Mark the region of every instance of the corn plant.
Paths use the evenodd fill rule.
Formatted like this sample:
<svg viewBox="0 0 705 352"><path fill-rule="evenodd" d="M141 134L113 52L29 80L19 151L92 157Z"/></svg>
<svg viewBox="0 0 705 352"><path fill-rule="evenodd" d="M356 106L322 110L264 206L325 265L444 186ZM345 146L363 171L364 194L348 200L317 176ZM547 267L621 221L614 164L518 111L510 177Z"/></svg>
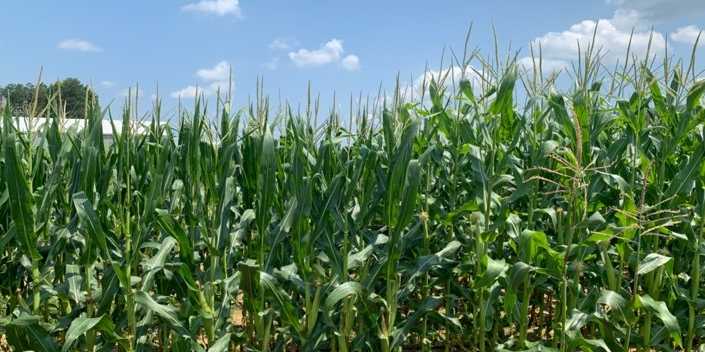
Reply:
<svg viewBox="0 0 705 352"><path fill-rule="evenodd" d="M471 50L430 74L411 97L399 81L393 94L379 98L350 98L348 109L335 100L326 115L311 93L302 109L285 103L275 109L259 87L254 101L236 110L229 92L210 102L201 96L170 120L163 116L159 99L148 114L139 115L137 97L128 98L116 116L88 99L83 128L67 128L60 92L25 117L11 116L11 100L2 112L0 202L0 350L249 351L528 351L570 351L699 350L705 342L705 302L701 258L705 253L705 81L698 78L695 55L688 66L666 54L627 55L614 69L607 69L595 42L581 49L580 60L563 72L544 72L539 48L531 66L519 65L514 55L485 58ZM103 121L110 121L113 139L104 141ZM18 119L27 119L32 129L18 129Z"/></svg>

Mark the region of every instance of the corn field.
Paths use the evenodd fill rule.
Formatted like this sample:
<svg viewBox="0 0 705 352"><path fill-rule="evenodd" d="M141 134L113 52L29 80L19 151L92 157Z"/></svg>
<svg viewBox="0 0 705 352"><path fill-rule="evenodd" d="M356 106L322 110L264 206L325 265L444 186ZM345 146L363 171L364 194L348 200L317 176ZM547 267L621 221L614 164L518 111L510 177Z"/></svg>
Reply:
<svg viewBox="0 0 705 352"><path fill-rule="evenodd" d="M51 116L51 122L29 133L16 130L9 105L3 111L0 200L0 350L83 351L636 351L698 350L705 341L705 290L701 260L705 252L705 85L692 64L647 54L607 68L598 49L588 47L571 69L559 75L542 72L539 54L531 67L518 65L512 56L494 62L469 52L432 76L412 95L399 84L394 94L379 99L353 98L323 114L313 96L303 107L273 103L261 93L242 109L234 109L227 94L211 106L200 98L165 124L158 99L149 113L138 115L133 98L126 101L114 125L115 141L104 142L101 120L113 118L111 111L89 103L84 130L62 131L61 96L53 97L46 107L34 106L31 116ZM138 134L130 127L139 120L148 130ZM561 79L570 81L570 88L559 89Z"/></svg>

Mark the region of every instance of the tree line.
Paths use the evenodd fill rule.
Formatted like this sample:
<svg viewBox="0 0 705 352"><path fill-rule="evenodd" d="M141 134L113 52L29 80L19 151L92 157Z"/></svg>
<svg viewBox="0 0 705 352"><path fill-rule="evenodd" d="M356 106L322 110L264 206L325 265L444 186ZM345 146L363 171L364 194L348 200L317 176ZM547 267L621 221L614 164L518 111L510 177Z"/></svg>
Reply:
<svg viewBox="0 0 705 352"><path fill-rule="evenodd" d="M30 83L12 83L5 86L0 86L0 96L10 107L14 116L27 116L31 114L48 117L59 115L69 118L85 118L86 102L98 103L98 96L90 87L75 78L68 78L49 84L41 83L37 85Z"/></svg>

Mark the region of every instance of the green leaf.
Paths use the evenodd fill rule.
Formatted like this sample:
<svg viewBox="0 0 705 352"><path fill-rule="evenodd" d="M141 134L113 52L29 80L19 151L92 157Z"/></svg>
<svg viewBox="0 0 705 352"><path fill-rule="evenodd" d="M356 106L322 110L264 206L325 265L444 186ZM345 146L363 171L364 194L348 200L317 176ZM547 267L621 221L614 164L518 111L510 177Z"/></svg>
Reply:
<svg viewBox="0 0 705 352"><path fill-rule="evenodd" d="M705 92L705 80L699 80L698 82L694 83L689 92L687 98L687 110L691 111L695 110L696 106L700 106L700 101L702 97Z"/></svg>
<svg viewBox="0 0 705 352"><path fill-rule="evenodd" d="M682 191L687 184L694 178L698 176L698 172L700 169L705 152L705 143L701 140L698 148L688 159L683 161L678 168L678 172L672 179L670 185L665 194L667 199Z"/></svg>
<svg viewBox="0 0 705 352"><path fill-rule="evenodd" d="M193 248L189 237L180 226L176 224L173 218L166 210L160 209L156 209L157 215L156 219L159 226L166 234L173 237L177 242L179 246L179 253L182 260L185 264L189 265L193 264Z"/></svg>
<svg viewBox="0 0 705 352"><path fill-rule="evenodd" d="M152 288L153 283L156 273L163 268L169 255L178 242L172 237L166 237L162 242L157 253L152 257L145 261L143 265L145 274L142 280L142 290L146 292Z"/></svg>
<svg viewBox="0 0 705 352"><path fill-rule="evenodd" d="M579 331L587 323L589 319L589 315L577 310L573 310L570 317L566 323L566 330L570 331L574 333Z"/></svg>
<svg viewBox="0 0 705 352"><path fill-rule="evenodd" d="M348 255L347 267L351 270L355 270L356 269L365 263L372 254L374 250L374 245L368 245L359 251Z"/></svg>
<svg viewBox="0 0 705 352"><path fill-rule="evenodd" d="M271 217L270 209L275 195L276 187L276 165L275 142L269 129L266 129L261 142L261 150L259 159L258 196L259 201L257 205L256 219L258 226L258 230L263 233Z"/></svg>
<svg viewBox="0 0 705 352"><path fill-rule="evenodd" d="M324 303L327 309L330 310L340 301L348 297L353 296L360 295L363 290L363 286L359 282L349 281L339 285L329 293Z"/></svg>
<svg viewBox="0 0 705 352"><path fill-rule="evenodd" d="M391 226L395 231L392 242L395 242L396 236L406 224L403 222L408 214L398 215L403 211L407 211L411 206L410 202L415 199L415 195L417 190L412 187L419 181L420 173L420 166L417 162L411 163L412 149L414 141L416 137L419 123L415 118L405 128L402 134L400 142L395 154L390 160L391 164L386 183L387 187L386 218L387 224ZM405 210L400 210L399 202L401 198L402 202L402 207L406 206ZM407 178L407 172L413 172L416 174Z"/></svg>
<svg viewBox="0 0 705 352"><path fill-rule="evenodd" d="M124 271L116 262L112 260L110 252L107 245L107 237L91 203L83 192L78 192L73 195L73 199L74 205L81 223L84 227L86 232L86 238L89 239L88 245L92 247L96 246L99 250L102 258L105 263L111 265L113 270L117 276L123 288L131 287L130 278L126 277Z"/></svg>
<svg viewBox="0 0 705 352"><path fill-rule="evenodd" d="M416 280L421 277L435 266L443 264L445 262L449 262L449 259L461 248L462 244L458 241L455 240L450 242L440 251L432 255L419 257L414 267L404 288L403 294L405 295L411 293L415 287L414 285Z"/></svg>
<svg viewBox="0 0 705 352"><path fill-rule="evenodd" d="M459 90L463 95L466 99L467 99L473 104L475 104L475 98L471 81L467 79L462 79L459 84Z"/></svg>
<svg viewBox="0 0 705 352"><path fill-rule="evenodd" d="M19 241L20 246L28 256L36 260L41 258L36 246L36 236L34 226L33 199L27 180L25 173L25 167L21 165L19 152L16 147L16 138L15 133L10 131L14 128L8 113L5 113L3 136L4 166L4 176L8 194L10 214L14 224L16 237Z"/></svg>
<svg viewBox="0 0 705 352"><path fill-rule="evenodd" d="M59 347L44 328L39 323L41 317L29 315L22 313L19 317L12 319L5 327L7 334L7 340L14 350L28 351L49 352L59 351Z"/></svg>
<svg viewBox="0 0 705 352"><path fill-rule="evenodd" d="M608 306L611 310L622 311L627 301L619 294L613 291L602 289L600 296L597 302L604 305Z"/></svg>
<svg viewBox="0 0 705 352"><path fill-rule="evenodd" d="M517 71L515 67L511 67L503 76L495 99L490 107L490 111L495 114L509 114L513 108L513 100L514 88L517 78Z"/></svg>
<svg viewBox="0 0 705 352"><path fill-rule="evenodd" d="M66 265L66 280L68 288L69 297L77 304L82 303L83 299L83 295L81 291L82 284L83 282L83 278L80 271L81 267L77 265L68 264L70 265Z"/></svg>
<svg viewBox="0 0 705 352"><path fill-rule="evenodd" d="M665 302L655 300L648 295L643 296L637 296L639 304L653 311L662 322L668 331L677 346L682 346L681 331L677 318L669 311L668 307Z"/></svg>
<svg viewBox="0 0 705 352"><path fill-rule="evenodd" d="M227 244L229 244L229 235L230 233L228 229L229 220L232 213L230 209L236 189L235 180L232 176L226 179L221 201L221 205L219 213L219 228L217 244L218 242L218 251L220 252L224 251Z"/></svg>
<svg viewBox="0 0 705 352"><path fill-rule="evenodd" d="M576 340L578 340L578 344L582 347L587 349L588 350L592 350L593 347L596 347L602 350L607 352L611 352L611 350L604 340L602 339L587 339L580 337Z"/></svg>
<svg viewBox="0 0 705 352"><path fill-rule="evenodd" d="M519 253L521 258L526 261L529 261L535 257L537 253L538 249L542 249L551 250L549 242L547 237L545 233L541 231L523 230L519 238L519 245L520 243Z"/></svg>
<svg viewBox="0 0 705 352"><path fill-rule="evenodd" d="M442 298L430 296L424 299L418 307L414 307L413 311L400 328L396 328L392 333L393 339L391 348L392 350L401 345L410 331L415 328L423 316L433 311L442 303Z"/></svg>
<svg viewBox="0 0 705 352"><path fill-rule="evenodd" d="M509 279L509 283L513 290L517 291L524 282L527 277L534 268L531 266L523 262L517 262L510 268Z"/></svg>
<svg viewBox="0 0 705 352"><path fill-rule="evenodd" d="M404 191L399 218L397 225L397 232L401 231L408 223L412 218L415 213L417 196L418 191L421 180L421 169L418 160L411 160L408 165L406 175L406 179L404 183Z"/></svg>
<svg viewBox="0 0 705 352"><path fill-rule="evenodd" d="M278 284L275 278L271 275L264 272L259 272L261 286L271 292L279 304L282 314L285 319L287 324L291 325L294 329L294 333L298 333L300 330L300 324L290 297Z"/></svg>
<svg viewBox="0 0 705 352"><path fill-rule="evenodd" d="M396 146L396 141L394 137L394 132L395 126L394 115L384 106L382 114L382 124L385 148L388 156L391 157L393 151Z"/></svg>
<svg viewBox="0 0 705 352"><path fill-rule="evenodd" d="M639 275L644 275L664 265L669 262L673 258L665 256L656 253L649 253L640 264L638 272Z"/></svg>
<svg viewBox="0 0 705 352"><path fill-rule="evenodd" d="M88 318L84 316L80 316L73 320L66 333L62 351L66 351L71 350L74 346L74 344L79 337L94 329L102 331L108 336L115 335L115 328L111 320L105 316L101 316L96 318Z"/></svg>
<svg viewBox="0 0 705 352"><path fill-rule="evenodd" d="M227 352L230 344L231 337L231 333L227 333L218 339L213 345L209 347L207 351L210 352Z"/></svg>
<svg viewBox="0 0 705 352"><path fill-rule="evenodd" d="M111 262L111 256L107 244L106 235L91 203L83 192L78 192L73 195L73 202L78 215L82 223L86 228L87 234L86 232L87 238L96 240L97 247L100 251L102 258L107 262Z"/></svg>
<svg viewBox="0 0 705 352"><path fill-rule="evenodd" d="M564 134L568 135L572 141L576 141L576 136L574 124L569 114L565 104L565 100L563 96L555 94L550 97L549 103L555 115L557 121L563 129Z"/></svg>
<svg viewBox="0 0 705 352"><path fill-rule="evenodd" d="M476 283L478 287L489 287L501 276L509 269L509 265L503 260L495 260L486 255L485 260L487 261L487 265L485 270L477 281Z"/></svg>
<svg viewBox="0 0 705 352"><path fill-rule="evenodd" d="M171 327L176 333L185 338L190 338L191 335L182 322L182 321L178 316L178 311L174 306L160 304L153 299L150 295L142 291L135 291L135 302L144 309L155 314Z"/></svg>

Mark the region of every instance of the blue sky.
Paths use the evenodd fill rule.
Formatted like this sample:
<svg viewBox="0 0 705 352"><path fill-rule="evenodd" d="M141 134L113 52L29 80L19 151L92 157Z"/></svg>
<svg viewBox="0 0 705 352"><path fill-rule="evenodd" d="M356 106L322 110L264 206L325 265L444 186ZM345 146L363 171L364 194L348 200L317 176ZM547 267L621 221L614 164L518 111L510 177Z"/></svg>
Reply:
<svg viewBox="0 0 705 352"><path fill-rule="evenodd" d="M576 42L584 41L598 23L598 42L608 53L608 59L622 55L631 29L636 29L635 46L637 51L645 49L650 27L655 29L654 47L663 48L666 42L679 55L687 55L697 33L705 24L705 0L623 0L543 1L509 0L488 2L452 0L424 1L360 0L356 1L268 0L100 1L37 1L28 6L27 1L9 0L3 2L0 20L4 27L0 39L0 84L34 81L42 65L46 82L71 76L93 83L103 102L121 99L126 89L139 83L146 101L155 94L157 85L166 105L175 106L179 96L189 100L197 87L211 97L216 87L227 87L226 78L231 66L234 75L236 103L241 104L254 94L258 77L263 77L266 92L275 98L280 95L294 102L303 101L309 80L325 101L335 92L339 97L376 92L380 84L391 89L398 73L410 85L422 75L427 64L432 68L438 67L444 47L462 51L465 33L472 22L473 28L470 46L488 54L492 49L492 26L496 28L501 44L520 51L519 57L527 56L530 43L541 43L548 65L562 67L575 56Z"/></svg>

